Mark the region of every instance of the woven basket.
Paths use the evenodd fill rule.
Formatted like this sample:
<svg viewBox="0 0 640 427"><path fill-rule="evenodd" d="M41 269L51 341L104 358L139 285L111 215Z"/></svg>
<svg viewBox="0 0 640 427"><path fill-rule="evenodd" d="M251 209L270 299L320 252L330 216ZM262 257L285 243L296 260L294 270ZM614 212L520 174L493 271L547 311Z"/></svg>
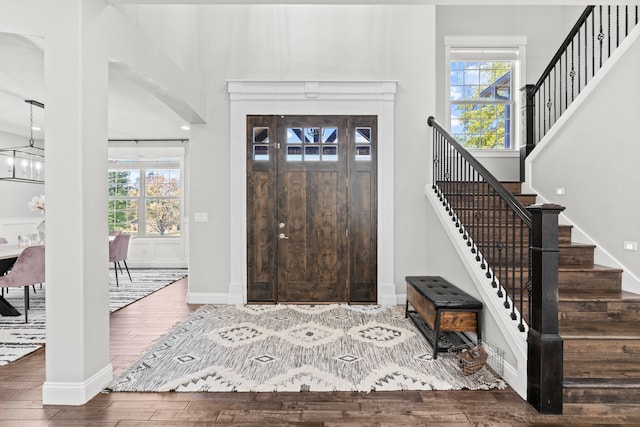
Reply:
<svg viewBox="0 0 640 427"><path fill-rule="evenodd" d="M475 373L485 366L488 356L488 354L481 344L472 348L463 350L457 357L458 365L462 370L463 374L467 376Z"/></svg>

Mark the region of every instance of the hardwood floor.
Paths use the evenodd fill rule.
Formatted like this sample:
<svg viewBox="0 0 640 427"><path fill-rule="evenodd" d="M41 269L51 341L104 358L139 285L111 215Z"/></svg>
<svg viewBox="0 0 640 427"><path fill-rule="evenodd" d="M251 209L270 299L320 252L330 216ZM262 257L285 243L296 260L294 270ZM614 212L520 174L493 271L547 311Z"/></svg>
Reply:
<svg viewBox="0 0 640 427"><path fill-rule="evenodd" d="M509 426L592 424L640 424L640 405L587 405L565 405L565 416L540 415L511 390L432 392L316 393L120 393L100 394L83 406L43 406L41 397L45 371L44 348L35 353L6 366L0 367L0 427L11 426L29 427L34 426L192 426L225 425L259 426L272 425L333 426L393 425L442 426ZM198 307L185 304L187 278L111 315L111 355L115 376L124 370L170 327L185 318Z"/></svg>

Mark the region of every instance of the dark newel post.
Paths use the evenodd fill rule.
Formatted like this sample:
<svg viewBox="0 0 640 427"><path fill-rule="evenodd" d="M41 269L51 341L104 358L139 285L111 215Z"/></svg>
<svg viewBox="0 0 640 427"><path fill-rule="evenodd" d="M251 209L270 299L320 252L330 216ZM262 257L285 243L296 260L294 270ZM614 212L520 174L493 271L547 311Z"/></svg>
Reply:
<svg viewBox="0 0 640 427"><path fill-rule="evenodd" d="M545 204L526 207L532 215L533 226L531 240L531 275L532 279L531 302L532 311L528 336L527 401L542 414L561 414L563 397L563 342L558 333L558 268L559 260L558 237L558 216L565 208L555 204Z"/></svg>
<svg viewBox="0 0 640 427"><path fill-rule="evenodd" d="M523 124L523 134L522 143L520 147L520 182L526 182L525 171L525 159L535 147L534 134L534 113L535 111L534 84L529 84L521 88L522 101L521 105Z"/></svg>

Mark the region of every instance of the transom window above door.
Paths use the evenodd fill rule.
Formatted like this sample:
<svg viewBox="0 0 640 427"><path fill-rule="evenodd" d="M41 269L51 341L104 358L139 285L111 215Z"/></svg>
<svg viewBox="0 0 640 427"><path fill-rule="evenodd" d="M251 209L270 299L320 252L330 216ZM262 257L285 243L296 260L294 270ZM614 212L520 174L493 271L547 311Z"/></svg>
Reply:
<svg viewBox="0 0 640 427"><path fill-rule="evenodd" d="M291 127L286 129L285 146L287 162L336 162L339 158L339 131L337 127ZM370 127L356 127L351 137L354 144L353 158L357 161L372 161L372 131ZM253 127L252 132L252 156L254 161L265 162L270 161L270 147L273 143L270 138L268 127Z"/></svg>
<svg viewBox="0 0 640 427"><path fill-rule="evenodd" d="M304 128L293 127L286 129L286 159L288 162L295 161L316 162L314 161L334 162L338 160L338 129L335 127L312 127Z"/></svg>

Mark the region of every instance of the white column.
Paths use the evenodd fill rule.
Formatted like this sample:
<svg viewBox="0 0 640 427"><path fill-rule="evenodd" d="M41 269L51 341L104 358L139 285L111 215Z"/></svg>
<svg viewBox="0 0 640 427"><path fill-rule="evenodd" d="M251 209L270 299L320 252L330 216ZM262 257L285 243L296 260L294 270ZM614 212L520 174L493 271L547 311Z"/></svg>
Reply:
<svg viewBox="0 0 640 427"><path fill-rule="evenodd" d="M100 16L108 6L101 0L57 0L48 20L50 27L45 36L45 105L46 131L45 135L46 171L46 335L46 380L43 387L43 404L83 404L100 391L112 378L109 350L107 207L107 134L108 62L103 40L108 36L100 21Z"/></svg>

